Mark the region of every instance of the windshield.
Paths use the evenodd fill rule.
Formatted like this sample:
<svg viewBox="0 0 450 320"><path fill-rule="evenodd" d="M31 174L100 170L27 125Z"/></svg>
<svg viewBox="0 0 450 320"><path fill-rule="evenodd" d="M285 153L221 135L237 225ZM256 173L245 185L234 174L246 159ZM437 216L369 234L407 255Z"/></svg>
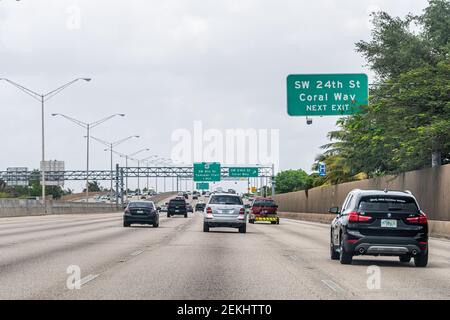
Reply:
<svg viewBox="0 0 450 320"><path fill-rule="evenodd" d="M359 211L400 211L417 212L418 208L414 199L409 197L365 197L360 200L359 206Z"/></svg>
<svg viewBox="0 0 450 320"><path fill-rule="evenodd" d="M235 196L221 195L220 196L216 195L217 196L213 196L210 201L210 204L220 204L237 205L241 205L243 204L241 199L240 198Z"/></svg>

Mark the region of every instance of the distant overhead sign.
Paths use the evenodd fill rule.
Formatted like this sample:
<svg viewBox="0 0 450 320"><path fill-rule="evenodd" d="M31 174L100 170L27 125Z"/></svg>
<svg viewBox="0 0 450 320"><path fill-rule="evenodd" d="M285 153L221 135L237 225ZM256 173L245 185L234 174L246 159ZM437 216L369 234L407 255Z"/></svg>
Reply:
<svg viewBox="0 0 450 320"><path fill-rule="evenodd" d="M196 183L196 189L199 190L208 190L209 188L209 183L205 182L198 182L200 183Z"/></svg>
<svg viewBox="0 0 450 320"><path fill-rule="evenodd" d="M332 115L336 116L343 115L350 115L359 111L361 107L368 104L368 78L366 74L294 74L287 77L287 111L290 116L323 116Z"/></svg>
<svg viewBox="0 0 450 320"><path fill-rule="evenodd" d="M258 177L258 168L256 167L230 167L229 170L229 177L239 177L237 178L244 177Z"/></svg>
<svg viewBox="0 0 450 320"><path fill-rule="evenodd" d="M8 186L27 186L29 185L29 181L28 168L26 167L9 167L11 168L7 168L6 176L4 176L5 181Z"/></svg>
<svg viewBox="0 0 450 320"><path fill-rule="evenodd" d="M220 181L221 177L221 167L220 163L216 162L202 162L200 163L194 163L194 168L193 166L194 171L193 173L194 177L194 181Z"/></svg>
<svg viewBox="0 0 450 320"><path fill-rule="evenodd" d="M50 186L62 186L64 185L65 175L65 165L64 161L50 160L52 161L47 161L41 162L41 173L43 169L45 172L45 185Z"/></svg>

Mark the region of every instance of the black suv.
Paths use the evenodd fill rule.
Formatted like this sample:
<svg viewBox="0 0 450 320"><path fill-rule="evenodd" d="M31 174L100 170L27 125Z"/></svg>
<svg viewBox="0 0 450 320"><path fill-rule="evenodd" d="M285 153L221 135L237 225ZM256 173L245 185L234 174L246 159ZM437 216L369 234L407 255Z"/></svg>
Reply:
<svg viewBox="0 0 450 320"><path fill-rule="evenodd" d="M168 217L175 215L184 215L185 218L189 217L188 216L187 205L185 199L182 197L178 197L170 200L167 209L167 217Z"/></svg>
<svg viewBox="0 0 450 320"><path fill-rule="evenodd" d="M337 215L331 224L330 251L331 259L338 260L343 264L351 264L354 255L390 256L398 256L401 262L408 263L414 257L415 267L425 267L428 262L428 228L427 217L421 210L414 196L407 191L352 190L346 198L341 210L337 207L332 208L328 211Z"/></svg>

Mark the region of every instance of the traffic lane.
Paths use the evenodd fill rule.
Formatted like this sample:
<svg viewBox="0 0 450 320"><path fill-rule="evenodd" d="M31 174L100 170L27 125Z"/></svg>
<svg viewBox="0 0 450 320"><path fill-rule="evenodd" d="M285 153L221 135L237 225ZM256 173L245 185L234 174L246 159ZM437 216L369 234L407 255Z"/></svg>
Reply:
<svg viewBox="0 0 450 320"><path fill-rule="evenodd" d="M292 245L292 249L299 253L308 252L308 248L315 248L316 254L307 255L312 265L316 266L318 272L322 272L324 277L327 276L345 290L363 299L448 299L450 295L450 242L436 238L430 239L430 260L427 268L416 268L412 262L407 264L400 263L397 257L384 257L356 256L352 265L342 265L337 261L329 260L329 225L281 219L280 229L287 235L286 240ZM378 283L373 276L379 272L379 290ZM434 254L435 247L439 254ZM268 229L275 233L275 229ZM273 238L278 238L275 234Z"/></svg>
<svg viewBox="0 0 450 320"><path fill-rule="evenodd" d="M83 225L69 234L61 234L55 231L48 234L46 239L38 241L21 243L19 238L18 243L11 243L8 248L3 248L0 252L0 298L7 299L19 299L30 298L34 299L49 298L56 298L61 290L66 290L67 270L68 266L75 265L80 266L83 277L108 268L112 265L125 261L130 258L131 254L166 238L170 238L171 230L186 222L187 219L173 219L161 218L161 224L160 228L140 227L123 228L121 214L119 213L116 221L104 222L95 222L90 226Z"/></svg>
<svg viewBox="0 0 450 320"><path fill-rule="evenodd" d="M169 241L160 243L146 250L140 255L127 263L117 265L101 274L93 281L79 290L68 291L63 297L69 299L268 299L314 299L325 298L332 299L341 297L347 294L331 290L326 285L311 278L313 271L306 260L291 260L291 253L282 246L267 244L265 234L250 225L246 234L241 234L232 229L215 228L207 234L202 231L202 215L197 213L184 230L180 232ZM298 265L303 267L302 272L297 272Z"/></svg>

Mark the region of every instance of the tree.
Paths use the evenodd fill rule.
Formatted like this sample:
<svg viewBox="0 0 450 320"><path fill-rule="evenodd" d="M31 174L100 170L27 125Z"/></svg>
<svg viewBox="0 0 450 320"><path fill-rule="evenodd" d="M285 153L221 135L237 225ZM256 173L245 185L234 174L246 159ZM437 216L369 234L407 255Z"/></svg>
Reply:
<svg viewBox="0 0 450 320"><path fill-rule="evenodd" d="M303 190L307 187L308 179L308 174L304 170L298 169L300 170L288 170L279 172L275 178L276 193L285 193L294 191Z"/></svg>
<svg viewBox="0 0 450 320"><path fill-rule="evenodd" d="M90 181L92 182L88 182L88 188L89 192L98 192L102 191L102 189L98 182L99 181ZM85 189L84 187L83 192L86 192L86 188Z"/></svg>
<svg viewBox="0 0 450 320"><path fill-rule="evenodd" d="M331 142L322 147L325 152L317 158L327 163L328 173L324 183L338 183L368 177L424 168L430 166L432 158L435 163L450 163L450 46L449 42L450 26L450 2L446 0L431 0L421 16L408 15L405 19L393 18L383 11L374 15L374 28L371 41L359 41L355 47L366 59L370 68L374 71L377 77L377 83L372 87L369 106L364 106L359 114L339 119L337 123L339 130L330 132L328 136Z"/></svg>

